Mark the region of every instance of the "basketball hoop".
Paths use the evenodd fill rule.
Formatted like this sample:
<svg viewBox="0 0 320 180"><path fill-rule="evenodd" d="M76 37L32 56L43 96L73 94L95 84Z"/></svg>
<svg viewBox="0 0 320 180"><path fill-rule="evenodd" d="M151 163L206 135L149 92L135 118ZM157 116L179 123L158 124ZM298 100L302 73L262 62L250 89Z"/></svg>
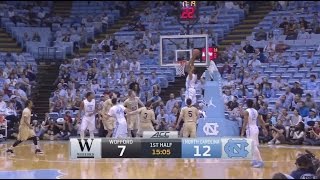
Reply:
<svg viewBox="0 0 320 180"><path fill-rule="evenodd" d="M188 61L184 60L180 60L182 61L177 61L175 66L176 70L176 76L182 77L180 76L185 76L185 72L184 72L186 64Z"/></svg>

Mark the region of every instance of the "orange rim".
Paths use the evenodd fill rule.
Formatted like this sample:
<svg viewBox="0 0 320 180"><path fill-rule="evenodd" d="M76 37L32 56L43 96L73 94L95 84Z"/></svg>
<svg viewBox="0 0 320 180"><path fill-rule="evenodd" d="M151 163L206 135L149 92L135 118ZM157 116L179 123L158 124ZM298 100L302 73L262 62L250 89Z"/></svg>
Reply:
<svg viewBox="0 0 320 180"><path fill-rule="evenodd" d="M182 66L186 64L188 62L185 60L181 60L183 61L177 61L177 65L178 64Z"/></svg>

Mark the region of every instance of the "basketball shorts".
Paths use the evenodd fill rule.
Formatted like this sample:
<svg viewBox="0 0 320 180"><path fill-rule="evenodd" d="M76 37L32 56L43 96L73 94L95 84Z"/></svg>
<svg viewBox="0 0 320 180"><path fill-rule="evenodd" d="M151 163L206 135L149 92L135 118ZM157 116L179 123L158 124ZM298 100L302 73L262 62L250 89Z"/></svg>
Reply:
<svg viewBox="0 0 320 180"><path fill-rule="evenodd" d="M190 138L195 138L196 136L196 122L185 122L183 126L183 131L182 129L183 136L184 138L188 138L190 135Z"/></svg>
<svg viewBox="0 0 320 180"><path fill-rule="evenodd" d="M23 141L27 140L32 137L36 136L35 132L34 130L29 128L28 126L22 125L20 126L19 127L19 132L17 138L18 140Z"/></svg>
<svg viewBox="0 0 320 180"><path fill-rule="evenodd" d="M110 118L104 119L102 121L103 125L105 130L113 130L115 126L115 119L112 117L108 117Z"/></svg>
<svg viewBox="0 0 320 180"><path fill-rule="evenodd" d="M127 137L128 131L127 123L125 119L121 119L116 121L116 125L113 133L113 137L116 138L125 138Z"/></svg>
<svg viewBox="0 0 320 180"><path fill-rule="evenodd" d="M140 123L139 128L137 134L141 136L142 136L144 131L155 131L154 127L153 127L152 123Z"/></svg>
<svg viewBox="0 0 320 180"><path fill-rule="evenodd" d="M259 134L259 130L257 126L255 126L247 128L246 133L247 138L252 139L252 145L254 146L258 146L259 144L259 138L258 140Z"/></svg>
<svg viewBox="0 0 320 180"><path fill-rule="evenodd" d="M192 105L193 105L197 102L196 95L196 90L193 88L188 88L185 93L185 104L186 102L186 101L189 97L192 101Z"/></svg>
<svg viewBox="0 0 320 180"><path fill-rule="evenodd" d="M89 117L84 116L82 119L80 129L82 130L80 131L85 131L87 129L90 131L94 131L96 129L95 124L95 116Z"/></svg>
<svg viewBox="0 0 320 180"><path fill-rule="evenodd" d="M131 116L127 116L128 128L128 130L134 130L138 129L139 125L139 115L129 115Z"/></svg>

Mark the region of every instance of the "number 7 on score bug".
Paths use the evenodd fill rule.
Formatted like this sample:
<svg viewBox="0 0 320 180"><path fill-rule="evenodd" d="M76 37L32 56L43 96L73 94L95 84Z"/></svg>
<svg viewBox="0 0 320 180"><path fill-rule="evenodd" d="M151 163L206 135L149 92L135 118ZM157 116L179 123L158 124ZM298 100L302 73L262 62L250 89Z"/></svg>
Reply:
<svg viewBox="0 0 320 180"><path fill-rule="evenodd" d="M118 148L121 149L120 154L119 156L122 157L125 151L126 147L127 146L122 145L118 145Z"/></svg>

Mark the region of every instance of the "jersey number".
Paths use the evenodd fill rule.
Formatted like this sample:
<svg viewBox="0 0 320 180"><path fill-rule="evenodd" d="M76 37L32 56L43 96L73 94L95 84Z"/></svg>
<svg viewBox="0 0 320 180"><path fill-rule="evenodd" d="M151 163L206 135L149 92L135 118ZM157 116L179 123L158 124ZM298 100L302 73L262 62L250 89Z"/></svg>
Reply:
<svg viewBox="0 0 320 180"><path fill-rule="evenodd" d="M192 117L192 111L188 111L188 116L191 117Z"/></svg>
<svg viewBox="0 0 320 180"><path fill-rule="evenodd" d="M89 105L87 106L88 110L89 111L94 111L94 109L93 105Z"/></svg>
<svg viewBox="0 0 320 180"><path fill-rule="evenodd" d="M117 109L116 113L119 115L123 114L125 112L121 109Z"/></svg>
<svg viewBox="0 0 320 180"><path fill-rule="evenodd" d="M137 110L137 107L135 106L133 106L131 110L133 111Z"/></svg>
<svg viewBox="0 0 320 180"><path fill-rule="evenodd" d="M148 114L146 112L144 118L147 119Z"/></svg>

